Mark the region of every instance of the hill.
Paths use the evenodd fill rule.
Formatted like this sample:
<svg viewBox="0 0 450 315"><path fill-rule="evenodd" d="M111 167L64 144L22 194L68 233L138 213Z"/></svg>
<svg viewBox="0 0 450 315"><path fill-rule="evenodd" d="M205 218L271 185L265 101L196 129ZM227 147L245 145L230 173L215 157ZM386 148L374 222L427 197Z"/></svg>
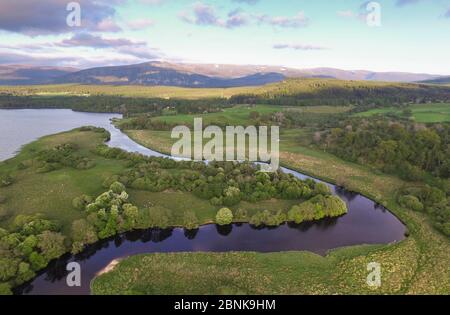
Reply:
<svg viewBox="0 0 450 315"><path fill-rule="evenodd" d="M285 77L281 74L277 73L253 73L245 76L233 78L208 76L191 72L181 71L174 69L160 67L152 63L143 63L134 65L92 68L69 74L57 79L54 83L71 83L94 84L133 85L167 86L209 88L220 87L220 88L244 86L253 86L282 81Z"/></svg>
<svg viewBox="0 0 450 315"><path fill-rule="evenodd" d="M421 81L420 83L431 84L442 84L446 85L450 84L450 76L446 76L448 77L441 77L436 79L430 80Z"/></svg>
<svg viewBox="0 0 450 315"><path fill-rule="evenodd" d="M65 67L38 67L23 65L0 65L0 85L20 85L43 84L47 84L52 83L55 79L73 72L78 71L78 69Z"/></svg>
<svg viewBox="0 0 450 315"><path fill-rule="evenodd" d="M224 88L248 86L258 86L282 81L287 78L313 78L361 81L408 82L416 82L426 80L441 80L439 75L396 72L376 72L364 70L349 71L331 68L298 69L279 66L206 64L184 63L175 63L155 61L138 64L90 68L90 69L79 70L71 68L19 66L0 66L0 85L28 85L73 83L80 84L103 85L116 85L167 86L195 88Z"/></svg>

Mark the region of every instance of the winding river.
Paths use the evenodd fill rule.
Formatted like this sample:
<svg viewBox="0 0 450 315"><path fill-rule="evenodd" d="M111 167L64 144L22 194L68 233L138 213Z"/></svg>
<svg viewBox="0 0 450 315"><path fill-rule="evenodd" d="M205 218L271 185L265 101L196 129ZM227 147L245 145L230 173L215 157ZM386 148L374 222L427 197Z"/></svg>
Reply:
<svg viewBox="0 0 450 315"><path fill-rule="evenodd" d="M237 224L226 227L219 227L215 225L206 225L195 231L186 231L180 228L136 231L119 235L110 239L101 241L75 256L69 254L53 262L32 281L16 289L16 294L89 294L89 282L113 260L141 253L188 252L206 251L211 252L245 251L269 252L306 250L322 255L331 249L346 246L365 244L386 244L404 239L405 227L398 219L383 207L361 195L348 192L328 183L334 194L338 195L348 204L349 212L344 216L313 223L305 223L298 225L286 224L276 228L257 229L247 224ZM46 109L34 110L0 110L0 161L13 157L21 146L43 136L72 129L80 126L91 125L106 128L111 134L111 140L108 145L147 155L160 156L164 155L137 144L110 123L111 118L120 118L120 115L112 114L81 113L68 110ZM80 262L82 274L82 287L67 287L66 282L66 264L72 261ZM291 170L283 170L303 179L309 177Z"/></svg>

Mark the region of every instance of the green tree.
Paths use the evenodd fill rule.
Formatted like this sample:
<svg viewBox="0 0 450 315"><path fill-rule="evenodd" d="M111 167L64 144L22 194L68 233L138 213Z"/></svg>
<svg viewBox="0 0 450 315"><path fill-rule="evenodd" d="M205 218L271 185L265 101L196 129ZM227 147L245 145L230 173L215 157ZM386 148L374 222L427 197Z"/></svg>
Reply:
<svg viewBox="0 0 450 315"><path fill-rule="evenodd" d="M0 258L0 281L4 281L2 282L8 281L13 278L16 274L18 269L18 265L20 261L18 259L6 258Z"/></svg>
<svg viewBox="0 0 450 315"><path fill-rule="evenodd" d="M42 255L48 260L51 260L59 257L66 252L66 248L64 242L65 238L62 234L54 232L46 231L39 235L38 236L38 247L41 251Z"/></svg>
<svg viewBox="0 0 450 315"><path fill-rule="evenodd" d="M31 264L31 266L34 271L38 271L46 267L47 263L47 260L40 254L36 252L32 252L29 257L29 260Z"/></svg>
<svg viewBox="0 0 450 315"><path fill-rule="evenodd" d="M184 212L183 219L183 226L188 229L191 230L196 229L199 227L199 223L196 215L194 211L190 210L188 210Z"/></svg>
<svg viewBox="0 0 450 315"><path fill-rule="evenodd" d="M123 192L124 190L125 192L125 186L121 183L117 181L113 183L112 183L110 187L110 191L111 189L114 193L119 194Z"/></svg>
<svg viewBox="0 0 450 315"><path fill-rule="evenodd" d="M219 225L228 225L232 223L233 219L233 214L231 210L227 208L223 208L219 210L216 215L216 223Z"/></svg>
<svg viewBox="0 0 450 315"><path fill-rule="evenodd" d="M72 222L71 234L73 242L72 247L72 253L76 254L77 253L81 252L86 244L90 244L95 243L98 239L96 231L93 225L84 219L80 219Z"/></svg>

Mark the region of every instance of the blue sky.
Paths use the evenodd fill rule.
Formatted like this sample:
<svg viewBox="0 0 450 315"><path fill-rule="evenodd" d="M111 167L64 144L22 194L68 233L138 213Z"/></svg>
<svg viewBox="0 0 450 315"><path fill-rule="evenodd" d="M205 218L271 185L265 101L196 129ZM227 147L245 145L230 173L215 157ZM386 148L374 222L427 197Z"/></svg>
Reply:
<svg viewBox="0 0 450 315"><path fill-rule="evenodd" d="M65 0L0 0L0 64L23 64L72 66L82 68L96 66L137 63L155 59L160 60L209 63L279 65L299 68L330 67L352 70L363 69L378 71L399 71L450 74L450 0L378 0L381 7L381 27L370 27L366 21L366 2L359 0L223 0L219 1L165 0L79 0L82 22L80 27L68 27L65 21L68 13Z"/></svg>

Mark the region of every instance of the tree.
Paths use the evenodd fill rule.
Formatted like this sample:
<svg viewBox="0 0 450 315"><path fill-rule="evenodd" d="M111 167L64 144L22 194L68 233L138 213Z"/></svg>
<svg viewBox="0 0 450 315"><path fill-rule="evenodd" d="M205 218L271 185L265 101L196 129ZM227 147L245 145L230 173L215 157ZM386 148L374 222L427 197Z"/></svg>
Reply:
<svg viewBox="0 0 450 315"><path fill-rule="evenodd" d="M9 284L5 283L0 283L0 295L11 295L13 294L11 290L11 286Z"/></svg>
<svg viewBox="0 0 450 315"><path fill-rule="evenodd" d="M195 212L191 210L188 210L184 212L183 219L183 223L184 227L190 230L196 229L199 227L199 223L197 218Z"/></svg>
<svg viewBox="0 0 450 315"><path fill-rule="evenodd" d="M0 258L0 281L7 281L9 280L15 276L18 269L19 260L18 259L6 258Z"/></svg>
<svg viewBox="0 0 450 315"><path fill-rule="evenodd" d="M216 223L219 225L228 225L232 223L233 219L233 214L231 210L227 208L223 208L219 210L216 215Z"/></svg>
<svg viewBox="0 0 450 315"><path fill-rule="evenodd" d="M73 238L72 253L75 254L81 252L86 244L90 244L95 243L98 239L96 231L93 225L84 219L80 219L72 222L72 240Z"/></svg>
<svg viewBox="0 0 450 315"><path fill-rule="evenodd" d="M123 228L126 230L131 229L135 227L138 219L139 213L139 211L137 207L132 205L133 204L124 204L123 207L123 213L124 223L125 223Z"/></svg>
<svg viewBox="0 0 450 315"><path fill-rule="evenodd" d="M223 201L224 205L228 206L232 206L237 204L239 203L241 199L240 196L240 192L239 188L238 188L231 186L224 190L224 196Z"/></svg>
<svg viewBox="0 0 450 315"><path fill-rule="evenodd" d="M38 243L38 240L36 236L35 235L31 235L27 237L26 237L24 241L18 246L18 248L24 256L29 256L33 251L36 247Z"/></svg>
<svg viewBox="0 0 450 315"><path fill-rule="evenodd" d="M317 195L327 195L331 194L331 192L329 186L324 183L317 182L315 185L314 190L314 194Z"/></svg>
<svg viewBox="0 0 450 315"><path fill-rule="evenodd" d="M74 208L81 211L86 209L86 206L92 202L92 197L91 197L87 195L83 195L73 199L72 204Z"/></svg>
<svg viewBox="0 0 450 315"><path fill-rule="evenodd" d="M290 222L294 222L297 224L299 224L303 222L304 221L304 217L301 208L298 206L294 206L289 210L288 215L288 219Z"/></svg>
<svg viewBox="0 0 450 315"><path fill-rule="evenodd" d="M114 193L119 194L123 192L124 190L125 192L125 186L121 183L117 181L113 183L112 183L110 187L110 191L111 189Z"/></svg>
<svg viewBox="0 0 450 315"><path fill-rule="evenodd" d="M36 252L32 252L29 257L29 260L31 264L31 266L34 271L38 271L46 267L47 263L46 259L40 254Z"/></svg>
<svg viewBox="0 0 450 315"><path fill-rule="evenodd" d="M42 255L48 260L51 260L59 257L66 252L66 248L64 244L65 238L62 234L54 232L46 231L39 235L38 236L38 247L41 251Z"/></svg>

